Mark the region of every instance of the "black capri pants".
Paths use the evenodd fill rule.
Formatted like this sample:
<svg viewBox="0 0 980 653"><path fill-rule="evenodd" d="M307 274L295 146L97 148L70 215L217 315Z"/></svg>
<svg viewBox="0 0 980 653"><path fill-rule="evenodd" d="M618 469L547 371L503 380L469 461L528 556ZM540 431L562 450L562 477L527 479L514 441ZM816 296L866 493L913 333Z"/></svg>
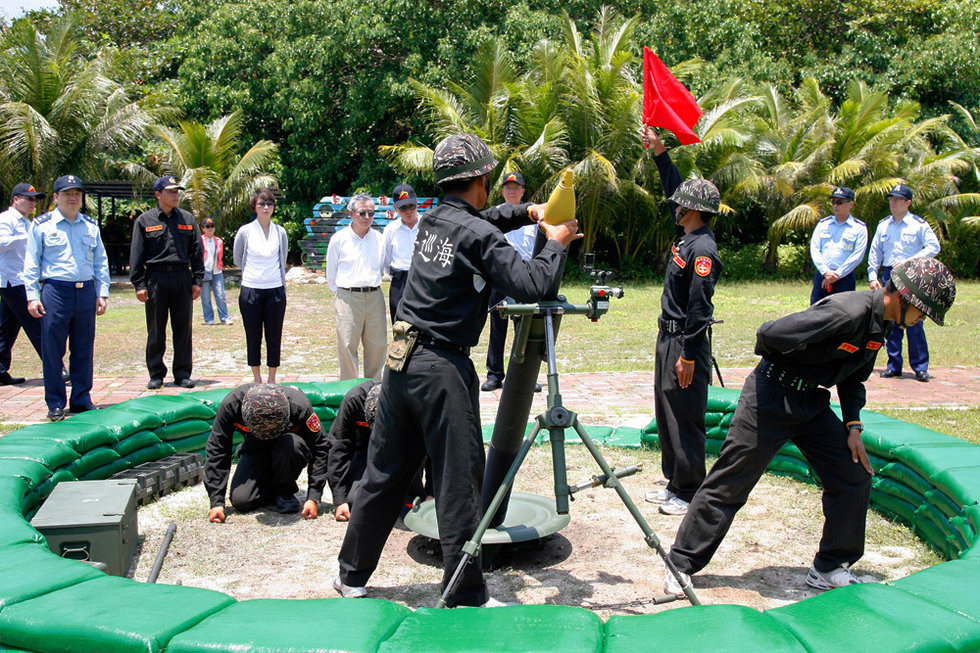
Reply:
<svg viewBox="0 0 980 653"><path fill-rule="evenodd" d="M242 285L239 297L239 307L246 335L247 357L249 367L261 366L261 347L263 331L266 339L267 359L267 366L271 368L280 366L282 331L286 307L286 292L284 286L266 289L246 287Z"/></svg>

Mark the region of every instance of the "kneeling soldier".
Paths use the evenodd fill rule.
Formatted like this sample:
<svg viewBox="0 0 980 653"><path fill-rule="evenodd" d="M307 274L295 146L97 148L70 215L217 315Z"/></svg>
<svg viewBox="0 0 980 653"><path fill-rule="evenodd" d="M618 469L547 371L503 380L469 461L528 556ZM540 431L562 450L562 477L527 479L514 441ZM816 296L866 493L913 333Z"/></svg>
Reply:
<svg viewBox="0 0 980 653"><path fill-rule="evenodd" d="M224 507L233 450L233 435L236 429L246 436L239 450L239 463L231 482L230 502L239 512L247 512L265 504L271 504L280 513L302 512L303 518L312 519L318 517L318 506L326 480L328 446L326 436L309 400L302 391L292 387L266 384L245 384L230 392L220 404L206 448L205 485L210 498L209 521L219 523L226 521ZM302 508L294 495L298 489L296 481L304 467L308 470L308 497Z"/></svg>

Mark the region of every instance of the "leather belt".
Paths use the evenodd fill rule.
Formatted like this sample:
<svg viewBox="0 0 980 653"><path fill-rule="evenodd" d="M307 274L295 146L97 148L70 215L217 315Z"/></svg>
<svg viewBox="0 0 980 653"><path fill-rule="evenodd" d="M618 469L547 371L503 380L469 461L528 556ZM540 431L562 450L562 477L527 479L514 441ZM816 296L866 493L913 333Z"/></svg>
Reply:
<svg viewBox="0 0 980 653"><path fill-rule="evenodd" d="M50 284L56 286L78 289L86 288L86 286L94 284L94 280L90 280L78 282L53 279L46 279L41 282L44 284Z"/></svg>
<svg viewBox="0 0 980 653"><path fill-rule="evenodd" d="M658 324L659 330L671 334L681 332L684 330L685 325L684 321L670 319L666 319L662 316L658 318Z"/></svg>
<svg viewBox="0 0 980 653"><path fill-rule="evenodd" d="M800 391L807 391L815 389L819 387L818 383L804 379L796 374L769 361L767 359L763 359L756 368L761 375L784 387Z"/></svg>
<svg viewBox="0 0 980 653"><path fill-rule="evenodd" d="M416 343L423 345L428 348L449 350L460 353L468 357L470 353L470 347L456 344L445 341L436 340L428 336L423 335L419 335Z"/></svg>
<svg viewBox="0 0 980 653"><path fill-rule="evenodd" d="M350 292L360 293L364 293L373 292L379 290L380 286L376 287L361 287L339 288Z"/></svg>

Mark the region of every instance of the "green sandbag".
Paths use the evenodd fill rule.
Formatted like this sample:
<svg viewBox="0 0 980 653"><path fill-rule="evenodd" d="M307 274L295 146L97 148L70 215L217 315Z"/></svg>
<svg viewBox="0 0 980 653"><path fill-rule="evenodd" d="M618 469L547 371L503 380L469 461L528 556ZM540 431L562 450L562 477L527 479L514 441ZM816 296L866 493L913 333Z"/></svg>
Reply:
<svg viewBox="0 0 980 653"><path fill-rule="evenodd" d="M62 423L71 426L75 424L91 424L100 425L108 429L114 436L115 442L142 430L153 430L164 424L163 420L153 412L127 408L128 401L102 410L86 412L63 421Z"/></svg>
<svg viewBox="0 0 980 653"><path fill-rule="evenodd" d="M871 506L891 519L899 521L910 526L913 524L915 510L917 506L891 495L880 492L873 487L871 491Z"/></svg>
<svg viewBox="0 0 980 653"><path fill-rule="evenodd" d="M964 441L951 438L952 443L936 445L922 445L902 447L894 451L895 456L924 478L931 478L938 473L951 468L971 467L980 470L980 446Z"/></svg>
<svg viewBox="0 0 980 653"><path fill-rule="evenodd" d="M165 423L170 423L192 419L213 420L216 413L215 409L201 402L185 396L156 394L140 397L123 402L117 406L125 406L127 410L138 410L147 411L155 414Z"/></svg>
<svg viewBox="0 0 980 653"><path fill-rule="evenodd" d="M378 649L379 653L449 651L461 653L466 651L503 653L508 652L532 653L538 651L552 653L599 652L603 650L603 625L601 619L590 611L581 608L553 605L519 605L481 610L466 609L446 610L420 608L404 619L392 635Z"/></svg>
<svg viewBox="0 0 980 653"><path fill-rule="evenodd" d="M123 457L135 451L161 442L160 438L153 432L148 430L144 430L133 434L120 441L112 447L115 450Z"/></svg>
<svg viewBox="0 0 980 653"><path fill-rule="evenodd" d="M0 440L0 459L19 459L35 461L40 463L50 470L54 470L67 465L79 458L79 454L70 446L64 443L52 441L48 442L38 441L5 442L5 438Z"/></svg>
<svg viewBox="0 0 980 653"><path fill-rule="evenodd" d="M22 516L15 514L0 514L0 556L2 556L2 548L18 544L34 544L47 545L44 537L29 524Z"/></svg>
<svg viewBox="0 0 980 653"><path fill-rule="evenodd" d="M806 652L805 648L784 628L768 615L746 607L733 605L707 605L696 608L684 607L648 615L611 616L605 626L606 643L604 653L633 653L637 651L660 651L679 653L710 651L714 653L775 652Z"/></svg>
<svg viewBox="0 0 980 653"><path fill-rule="evenodd" d="M812 473L809 465L794 457L777 454L766 467L772 473L789 475L799 480L813 483L816 479L816 475Z"/></svg>
<svg viewBox="0 0 980 653"><path fill-rule="evenodd" d="M6 607L0 613L0 631L5 644L41 650L52 653L72 653L122 651L162 652L171 638L234 602L230 596L209 590L171 585L137 583L127 578L103 576Z"/></svg>
<svg viewBox="0 0 980 653"><path fill-rule="evenodd" d="M862 416L865 429L861 436L866 448L883 457L897 457L893 452L900 447L909 446L915 447L924 445L945 444L956 441L956 439L920 426L899 420L879 417L874 418L864 411Z"/></svg>
<svg viewBox="0 0 980 653"><path fill-rule="evenodd" d="M123 458L129 462L130 467L149 462L155 461L178 452L170 443L161 442L138 450Z"/></svg>
<svg viewBox="0 0 980 653"><path fill-rule="evenodd" d="M866 451L870 462L877 475L884 467L887 463L894 462L894 459L886 458L876 455L869 450Z"/></svg>
<svg viewBox="0 0 980 653"><path fill-rule="evenodd" d="M28 481L20 477L14 476L0 476L0 514L13 514L23 516L22 505L24 496L31 492Z"/></svg>
<svg viewBox="0 0 980 653"><path fill-rule="evenodd" d="M706 429L706 437L709 439L724 440L727 435L728 427L720 425Z"/></svg>
<svg viewBox="0 0 980 653"><path fill-rule="evenodd" d="M640 438L641 444L645 447L653 449L660 449L659 436L655 433L643 431Z"/></svg>
<svg viewBox="0 0 980 653"><path fill-rule="evenodd" d="M99 447L87 453L67 468L76 478L81 479L85 478L91 471L108 464L116 460L120 459L120 455L113 449L108 447Z"/></svg>
<svg viewBox="0 0 980 653"><path fill-rule="evenodd" d="M282 384L295 387L304 392L314 406L326 406L334 408L338 408L347 392L367 379L363 378L332 382L293 382Z"/></svg>
<svg viewBox="0 0 980 653"><path fill-rule="evenodd" d="M641 445L641 436L643 435L640 429L632 427L617 427L605 440L605 445L628 448L639 448Z"/></svg>
<svg viewBox="0 0 980 653"><path fill-rule="evenodd" d="M40 463L32 460L14 459L0 459L0 476L12 476L24 479L28 484L31 489L37 488L40 484L51 476L51 471Z"/></svg>
<svg viewBox="0 0 980 653"><path fill-rule="evenodd" d="M70 472L66 469L60 469L53 472L49 478L40 484L36 490L37 494L42 498L46 498L58 483L74 481L78 479Z"/></svg>
<svg viewBox="0 0 980 653"><path fill-rule="evenodd" d="M933 489L933 485L919 474L900 461L896 461L887 464L878 472L883 476L895 480L905 485L924 497Z"/></svg>
<svg viewBox="0 0 980 653"><path fill-rule="evenodd" d="M210 653L220 650L247 651L251 653L270 653L288 651L311 653L327 653L333 651L376 651L381 642L388 638L411 610L398 604L370 598L357 600L330 598L298 601L267 599L243 601L232 604L189 629L176 635L167 646L166 653Z"/></svg>
<svg viewBox="0 0 980 653"><path fill-rule="evenodd" d="M96 423L87 423L76 422L74 417L70 422L66 420L60 422L27 426L4 436L3 441L11 443L27 440L39 440L45 442L57 441L66 444L82 454L96 447L115 444L119 439L107 428Z"/></svg>
<svg viewBox="0 0 980 653"><path fill-rule="evenodd" d="M200 402L216 411L225 397L230 393L233 388L222 388L210 390L189 392L182 392L177 396L185 397Z"/></svg>
<svg viewBox="0 0 980 653"><path fill-rule="evenodd" d="M706 412L704 417L705 421L705 426L708 428L718 425L721 421L725 413L717 412Z"/></svg>
<svg viewBox="0 0 980 653"><path fill-rule="evenodd" d="M95 578L104 577L104 573L85 563L61 558L49 551L45 544L24 543L2 547L0 551L0 615L13 604L77 583ZM0 624L0 639L6 644L13 644L7 639L5 629ZM36 646L22 645L26 648L45 650L42 644Z"/></svg>
<svg viewBox="0 0 980 653"><path fill-rule="evenodd" d="M706 453L716 456L718 455L722 446L724 442L724 439L707 438L705 443Z"/></svg>
<svg viewBox="0 0 980 653"><path fill-rule="evenodd" d="M949 520L952 532L947 538L948 540L955 549L957 553L953 558L958 558L962 552L971 547L975 541L975 537L969 537L969 521L961 517L955 517Z"/></svg>
<svg viewBox="0 0 980 653"><path fill-rule="evenodd" d="M163 441L172 441L179 440L204 433L210 433L212 426L210 422L198 419L189 419L168 424L154 429L154 433Z"/></svg>
<svg viewBox="0 0 980 653"><path fill-rule="evenodd" d="M951 467L935 474L930 480L935 487L941 490L957 504L963 507L980 504L980 467L968 467Z"/></svg>
<svg viewBox="0 0 980 653"><path fill-rule="evenodd" d="M948 518L940 511L932 505L928 503L924 503L917 508L914 516L916 525L922 520L928 520L940 529L946 539L954 534L955 529L951 524Z"/></svg>
<svg viewBox="0 0 980 653"><path fill-rule="evenodd" d="M337 413L336 409L324 406L314 407L314 411L321 423L325 424L328 422L332 423L335 420ZM324 430L327 431L328 427L324 425Z"/></svg>
<svg viewBox="0 0 980 653"><path fill-rule="evenodd" d="M948 517L954 517L960 514L963 507L958 504L940 489L935 489L927 493L926 499L934 506L941 511Z"/></svg>
<svg viewBox="0 0 980 653"><path fill-rule="evenodd" d="M950 542L945 532L936 524L929 519L921 516L913 522L914 530L917 536L928 544L938 553L948 560L956 558L958 553L955 548Z"/></svg>
<svg viewBox="0 0 980 653"><path fill-rule="evenodd" d="M734 412L729 412L724 415L722 419L719 423L719 426L727 430L731 424L734 416Z"/></svg>
<svg viewBox="0 0 980 653"><path fill-rule="evenodd" d="M657 426L656 419L654 418L641 430L645 433L657 433Z"/></svg>
<svg viewBox="0 0 980 653"><path fill-rule="evenodd" d="M792 442L786 442L780 449L778 453L783 456L791 457L796 459L809 467L809 463L798 447Z"/></svg>
<svg viewBox="0 0 980 653"><path fill-rule="evenodd" d="M208 440L210 433L202 433L181 439L170 441L168 444L173 447L175 451L182 453L195 452L204 449ZM236 431L236 436L240 438L243 437Z"/></svg>
<svg viewBox="0 0 980 653"><path fill-rule="evenodd" d="M891 586L918 597L947 608L980 622L980 603L977 599L977 587L980 587L980 560L972 561L954 561L933 566L903 578L886 583Z"/></svg>
<svg viewBox="0 0 980 653"><path fill-rule="evenodd" d="M110 478L116 474L130 469L132 465L126 458L118 458L105 465L95 468L84 475L81 480L104 480Z"/></svg>
<svg viewBox="0 0 980 653"><path fill-rule="evenodd" d="M894 587L872 583L864 583L836 589L797 603L766 611L791 632L812 653L847 651L851 653L874 653L915 650L919 653L946 651L980 651L980 628L974 620L927 600L919 598Z"/></svg>
<svg viewBox="0 0 980 653"><path fill-rule="evenodd" d="M882 476L872 477L872 487L879 492L885 493L902 500L916 507L922 505L926 500L924 496L902 484L892 479Z"/></svg>
<svg viewBox="0 0 980 653"><path fill-rule="evenodd" d="M731 413L735 410L740 394L740 389L724 388L719 386L709 385L708 392L707 411Z"/></svg>

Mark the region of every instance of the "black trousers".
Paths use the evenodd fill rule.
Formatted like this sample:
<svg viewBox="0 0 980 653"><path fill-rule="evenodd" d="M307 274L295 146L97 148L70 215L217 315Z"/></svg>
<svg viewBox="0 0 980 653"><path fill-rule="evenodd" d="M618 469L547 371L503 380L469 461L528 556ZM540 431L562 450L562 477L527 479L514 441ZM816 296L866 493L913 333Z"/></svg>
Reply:
<svg viewBox="0 0 980 653"><path fill-rule="evenodd" d="M781 386L753 371L746 379L733 420L717 461L694 498L680 527L669 555L680 571L691 574L700 571L708 564L727 532L736 514L782 445L791 440L797 445L823 484L822 504L825 520L822 538L813 565L821 572L829 571L844 563L853 563L863 555L866 517L870 494L871 478L860 463L853 462L846 443L847 433L844 425L829 407L830 393L825 389L798 391Z"/></svg>
<svg viewBox="0 0 980 653"><path fill-rule="evenodd" d="M817 271L813 279L813 285L810 301L811 305L831 294L850 291L854 291L856 287L856 281L855 274L852 272L844 277L840 278L837 282L833 284L830 292L826 291L822 286L824 276Z"/></svg>
<svg viewBox="0 0 980 653"><path fill-rule="evenodd" d="M11 352L22 327L39 358L41 358L41 330L40 319L30 315L27 310L27 302L25 286L21 285L14 286L6 285L0 288L0 374L9 373L11 362Z"/></svg>
<svg viewBox="0 0 980 653"><path fill-rule="evenodd" d="M281 496L291 496L298 491L296 480L309 463L310 451L305 441L299 435L287 433L267 444L263 443L250 447L242 446L238 465L231 481L230 501L238 512L248 512Z"/></svg>
<svg viewBox="0 0 980 653"><path fill-rule="evenodd" d="M145 307L147 331L146 361L150 379L162 380L167 372L164 356L166 348L166 328L169 319L173 335L173 359L172 372L175 380L189 379L192 372L192 319L193 311L192 288L193 279L189 269L168 271L148 267L146 276L148 297Z"/></svg>
<svg viewBox="0 0 980 653"><path fill-rule="evenodd" d="M396 312L401 300L406 285L408 270L397 270L393 269L390 271L391 281L389 291L389 311L391 323L394 324L396 317Z"/></svg>
<svg viewBox="0 0 980 653"><path fill-rule="evenodd" d="M486 363L487 371L487 379L495 379L502 382L505 376L504 361L505 361L504 352L509 318L504 317L496 310L490 312L488 317L490 332ZM489 304L491 308L503 300L507 296L495 289L490 294Z"/></svg>
<svg viewBox="0 0 980 653"><path fill-rule="evenodd" d="M674 367L683 350L683 333L670 334L660 330L657 341L655 360L655 412L658 435L662 453L662 473L668 481L667 489L685 501L690 501L705 477L705 412L707 404L707 391L711 370L710 346L706 338L696 357L694 375L691 383L686 389L679 386L676 372Z"/></svg>
<svg viewBox="0 0 980 653"><path fill-rule="evenodd" d="M284 286L267 289L253 288L242 286L239 296L239 306L246 337L248 366L253 367L261 366L261 346L263 334L265 335L268 367L279 367L281 354L281 341L286 305L286 291Z"/></svg>
<svg viewBox="0 0 980 653"><path fill-rule="evenodd" d="M482 515L481 490L485 461L480 421L478 376L469 357L461 352L418 346L402 373L386 369L376 419L369 443L367 465L339 556L342 583L353 586L364 586L376 568L385 543L401 510L406 493L426 455L430 457L444 570L442 585L444 590L462 557L462 547L473 535ZM449 597L447 604L477 606L486 602L488 596L479 555L465 569L455 593Z"/></svg>

